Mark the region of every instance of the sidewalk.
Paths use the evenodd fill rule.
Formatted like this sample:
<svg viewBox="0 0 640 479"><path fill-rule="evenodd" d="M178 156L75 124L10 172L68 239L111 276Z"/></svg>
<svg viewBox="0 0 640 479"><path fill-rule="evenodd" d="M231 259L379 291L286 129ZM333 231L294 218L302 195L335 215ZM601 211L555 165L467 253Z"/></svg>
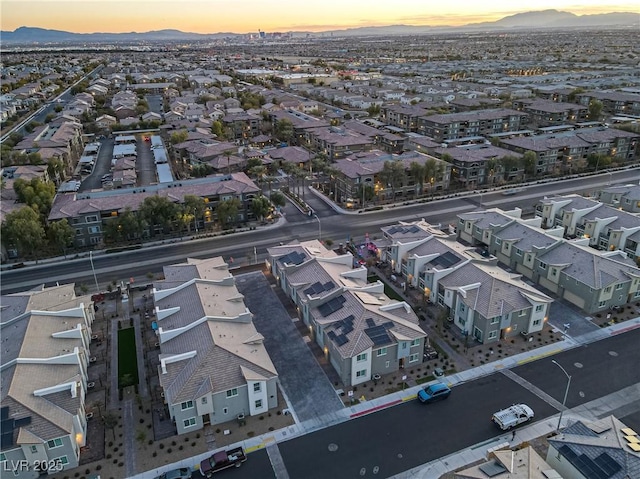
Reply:
<svg viewBox="0 0 640 479"><path fill-rule="evenodd" d="M320 419L303 422L253 438L234 443L227 447L242 446L248 453L368 414L408 401L415 399L418 391L426 385L423 384L348 407ZM515 443L510 442L511 432L499 435L490 440L470 447L432 462L394 476L398 479L413 478L435 478L479 460L485 459L488 449L504 446L513 446L554 433L557 423L559 414L519 429ZM581 337L568 338L560 342L522 353L447 376L447 382L452 387L490 374L500 370L506 369L587 344L634 329L640 328L640 317L628 321L594 331ZM601 417L611 411L636 403L640 387L636 385L563 412L564 425L579 419L591 420ZM135 479L151 479L161 472L178 467L191 467L212 453L207 452L197 456L136 475Z"/></svg>

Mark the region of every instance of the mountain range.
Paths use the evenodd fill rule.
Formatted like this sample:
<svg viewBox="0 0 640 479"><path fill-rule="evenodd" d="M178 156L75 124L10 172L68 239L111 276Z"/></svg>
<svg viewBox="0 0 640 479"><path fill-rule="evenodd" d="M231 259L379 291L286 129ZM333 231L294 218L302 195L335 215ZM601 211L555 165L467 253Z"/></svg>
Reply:
<svg viewBox="0 0 640 479"><path fill-rule="evenodd" d="M321 32L288 32L294 35L328 36L409 35L443 32L497 31L526 29L559 28L640 27L640 14L632 12L615 12L603 14L581 15L555 10L545 10L520 13L505 17L493 22L486 22L456 26L431 26L397 25L351 28ZM90 42L95 43L120 43L138 41L165 41L210 40L241 35L232 32L206 34L192 33L171 29L143 32L113 33L77 33L32 27L20 27L13 31L0 31L0 39L2 43L25 44Z"/></svg>

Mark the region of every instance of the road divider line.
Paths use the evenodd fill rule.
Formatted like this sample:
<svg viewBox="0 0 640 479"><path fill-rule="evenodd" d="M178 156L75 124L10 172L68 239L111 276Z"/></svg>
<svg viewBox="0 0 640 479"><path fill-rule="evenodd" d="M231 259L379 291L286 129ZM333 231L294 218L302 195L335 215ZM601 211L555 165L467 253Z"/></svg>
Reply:
<svg viewBox="0 0 640 479"><path fill-rule="evenodd" d="M616 331L611 331L610 334L612 336L630 331L635 329L640 328L640 324L636 324Z"/></svg>

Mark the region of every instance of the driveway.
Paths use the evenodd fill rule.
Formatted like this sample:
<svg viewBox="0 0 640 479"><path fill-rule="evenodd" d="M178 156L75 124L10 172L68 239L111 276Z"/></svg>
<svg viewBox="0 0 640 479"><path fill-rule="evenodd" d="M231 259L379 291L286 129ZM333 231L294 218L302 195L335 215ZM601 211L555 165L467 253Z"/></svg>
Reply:
<svg viewBox="0 0 640 479"><path fill-rule="evenodd" d="M299 421L318 419L325 415L344 409L344 406L327 377L299 333L288 313L273 290L270 284L260 271L236 276L237 289L244 295L245 304L254 315L253 320L257 330L265 337L264 344L278 372L280 383Z"/></svg>
<svg viewBox="0 0 640 479"><path fill-rule="evenodd" d="M556 298L550 307L548 323L552 326L560 331L564 331L567 324L566 332L568 336L574 337L578 337L598 329L598 326L591 322L591 317L586 313L580 310L566 301L566 300Z"/></svg>

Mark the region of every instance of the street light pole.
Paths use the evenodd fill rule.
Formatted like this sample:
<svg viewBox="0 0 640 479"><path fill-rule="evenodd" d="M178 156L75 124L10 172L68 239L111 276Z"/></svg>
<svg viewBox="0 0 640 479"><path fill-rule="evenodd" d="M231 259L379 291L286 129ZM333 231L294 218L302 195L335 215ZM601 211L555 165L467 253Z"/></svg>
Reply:
<svg viewBox="0 0 640 479"><path fill-rule="evenodd" d="M321 223L319 218L314 212L313 216L318 222L318 229L319 241L322 241L321 227Z"/></svg>
<svg viewBox="0 0 640 479"><path fill-rule="evenodd" d="M98 293L100 292L99 288L96 274L93 261L92 255L92 251L90 251L90 261L94 279L95 284L96 288L96 292Z"/></svg>
<svg viewBox="0 0 640 479"><path fill-rule="evenodd" d="M562 408L560 414L556 431L559 431L561 424L563 414L571 382L571 377L561 365L556 361L552 359L552 363L559 367L568 379L566 387L562 404Z"/></svg>

